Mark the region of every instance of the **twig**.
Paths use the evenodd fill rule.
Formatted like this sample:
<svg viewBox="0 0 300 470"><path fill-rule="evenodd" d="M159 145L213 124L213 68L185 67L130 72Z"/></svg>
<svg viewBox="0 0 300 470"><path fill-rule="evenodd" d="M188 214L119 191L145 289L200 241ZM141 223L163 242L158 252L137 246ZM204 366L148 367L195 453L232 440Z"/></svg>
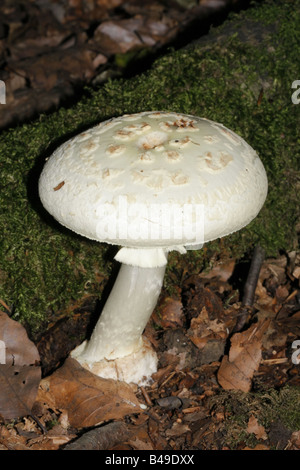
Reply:
<svg viewBox="0 0 300 470"><path fill-rule="evenodd" d="M288 358L275 358L273 359L265 359L261 361L262 364L269 365L280 364L287 363L289 361Z"/></svg>
<svg viewBox="0 0 300 470"><path fill-rule="evenodd" d="M9 306L0 298L0 303L5 309L5 310L11 314L11 310Z"/></svg>
<svg viewBox="0 0 300 470"><path fill-rule="evenodd" d="M141 386L140 388L146 402L148 406L153 406L153 404L147 392L144 388L144 387Z"/></svg>
<svg viewBox="0 0 300 470"><path fill-rule="evenodd" d="M176 373L176 371L173 371L163 382L160 386L160 388L164 387L173 377Z"/></svg>
<svg viewBox="0 0 300 470"><path fill-rule="evenodd" d="M244 290L242 301L242 309L240 313L239 318L234 328L234 332L238 332L242 329L246 322L249 314L251 315L254 301L255 293L261 267L265 257L265 252L263 248L259 245L257 245L254 250L249 271L245 285Z"/></svg>
<svg viewBox="0 0 300 470"><path fill-rule="evenodd" d="M142 412L147 415L148 417L149 415L149 418L153 420L159 424L161 424L161 420L159 419L151 413L145 410Z"/></svg>
<svg viewBox="0 0 300 470"><path fill-rule="evenodd" d="M112 422L102 426L98 427L86 432L80 437L71 443L66 445L63 450L108 450L118 444L127 441L131 437L131 433L123 422Z"/></svg>
<svg viewBox="0 0 300 470"><path fill-rule="evenodd" d="M36 423L40 428L43 434L47 434L47 430L43 424L41 422L34 414L30 413L29 415Z"/></svg>

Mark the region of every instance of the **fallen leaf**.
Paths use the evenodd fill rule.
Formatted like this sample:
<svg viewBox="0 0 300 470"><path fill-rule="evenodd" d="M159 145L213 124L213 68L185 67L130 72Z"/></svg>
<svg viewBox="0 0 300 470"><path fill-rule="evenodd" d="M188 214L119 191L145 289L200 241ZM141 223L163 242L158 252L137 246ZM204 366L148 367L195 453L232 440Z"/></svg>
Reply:
<svg viewBox="0 0 300 470"><path fill-rule="evenodd" d="M94 36L94 40L96 44L101 44L101 46L105 51L107 55L124 53L135 48L139 48L142 46L142 42L134 31L140 26L142 26L143 21L141 17L136 19L120 20L118 22L112 21L106 21L100 24L95 31Z"/></svg>
<svg viewBox="0 0 300 470"><path fill-rule="evenodd" d="M255 416L251 415L248 422L247 431L250 435L251 433L255 434L256 438L265 440L268 439L265 429L262 425L259 424L257 419Z"/></svg>
<svg viewBox="0 0 300 470"><path fill-rule="evenodd" d="M5 361L1 364L22 366L35 364L40 361L39 353L33 342L29 340L26 330L21 324L16 321L11 319L6 313L0 311L0 339L3 343L2 344L5 349Z"/></svg>
<svg viewBox="0 0 300 470"><path fill-rule="evenodd" d="M162 302L159 309L161 318L161 321L160 321L162 328L170 328L179 327L183 326L183 308L182 304L180 300L176 300L170 297L166 297Z"/></svg>
<svg viewBox="0 0 300 470"><path fill-rule="evenodd" d="M176 437L191 431L190 427L188 425L181 423L176 422L172 425L171 429L167 429L165 433L167 437Z"/></svg>
<svg viewBox="0 0 300 470"><path fill-rule="evenodd" d="M283 283L285 281L286 275L287 261L287 257L284 255L274 259L268 260L268 259L264 261L260 271L259 278L262 283L264 283L270 276L276 279L279 283Z"/></svg>
<svg viewBox="0 0 300 470"><path fill-rule="evenodd" d="M258 324L253 324L250 328L243 332L234 334L231 340L231 346L229 352L229 356L225 355L222 360L217 376L220 385L225 389L238 389L246 392L250 391L252 383L252 378L254 373L258 368L260 364L262 355L262 338L271 320L267 319Z"/></svg>
<svg viewBox="0 0 300 470"><path fill-rule="evenodd" d="M257 296L255 303L258 307L259 309L264 308L264 309L272 311L274 300L269 294L266 288L259 279L255 290L256 298Z"/></svg>
<svg viewBox="0 0 300 470"><path fill-rule="evenodd" d="M204 348L208 340L216 339L225 340L228 335L225 324L217 318L210 320L206 307L204 306L200 313L197 317L191 319L191 324L189 329L187 333L192 342L200 349Z"/></svg>
<svg viewBox="0 0 300 470"><path fill-rule="evenodd" d="M231 260L227 262L221 262L212 267L212 269L208 272L204 272L199 274L199 277L203 279L210 279L215 278L215 277L224 282L227 282L228 280L232 275L236 264L234 260Z"/></svg>
<svg viewBox="0 0 300 470"><path fill-rule="evenodd" d="M292 433L290 440L291 443L295 449L300 450L300 431L296 431Z"/></svg>
<svg viewBox="0 0 300 470"><path fill-rule="evenodd" d="M275 295L278 301L278 302L282 302L288 297L289 293L289 291L287 287L285 286L279 285L276 290Z"/></svg>
<svg viewBox="0 0 300 470"><path fill-rule="evenodd" d="M36 422L31 419L25 418L24 416L22 425L23 423L22 431L25 432L32 432L32 433L36 431Z"/></svg>
<svg viewBox="0 0 300 470"><path fill-rule="evenodd" d="M132 413L139 413L141 410L140 405L130 385L123 382L98 377L82 367L76 360L68 357L63 366L58 369L51 375L41 381L37 401L48 402L52 406L58 409L67 411L70 424L76 428L89 427L94 426L104 421L115 420L121 419L126 415Z"/></svg>
<svg viewBox="0 0 300 470"><path fill-rule="evenodd" d="M41 376L40 368L33 366L18 366L0 365L0 415L4 419L11 419L23 417L31 414L31 410L36 397Z"/></svg>
<svg viewBox="0 0 300 470"><path fill-rule="evenodd" d="M136 450L149 451L153 450L153 447L151 443L149 442L145 442L137 438L136 438L133 440L129 441L129 444Z"/></svg>
<svg viewBox="0 0 300 470"><path fill-rule="evenodd" d="M297 279L299 279L300 281L300 266L297 266L293 271L292 275Z"/></svg>
<svg viewBox="0 0 300 470"><path fill-rule="evenodd" d="M225 314L222 302L218 295L208 288L207 287L203 287L199 280L195 279L195 283L190 279L186 284L186 288L188 289L186 293L186 305L185 309L187 314L187 318L190 319L198 316L201 311L205 306L209 319L213 320L216 319L223 319Z"/></svg>
<svg viewBox="0 0 300 470"><path fill-rule="evenodd" d="M0 311L0 343L1 347L0 380L0 414L3 419L11 419L23 417L30 414L36 397L41 376L41 369L39 365L39 353L34 343L30 341L23 326L17 322L9 318L6 313Z"/></svg>

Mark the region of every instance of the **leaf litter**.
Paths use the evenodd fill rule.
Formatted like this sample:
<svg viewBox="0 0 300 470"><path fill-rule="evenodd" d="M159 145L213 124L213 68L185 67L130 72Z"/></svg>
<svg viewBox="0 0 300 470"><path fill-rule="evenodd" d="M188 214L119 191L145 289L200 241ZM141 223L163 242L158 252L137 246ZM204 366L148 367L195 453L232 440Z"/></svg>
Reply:
<svg viewBox="0 0 300 470"><path fill-rule="evenodd" d="M244 281L234 277L239 270L238 261L219 262L209 271L183 275L173 295L164 290L145 332L157 351L159 358L159 367L152 384L146 388L94 376L66 355L65 334L56 346L58 352L61 346L61 356L52 372L47 369L47 348L44 341L52 342L53 338L45 333L40 350L28 339L25 329L4 312L0 312L0 340L6 344L6 364L1 363L0 424L0 449L19 450L97 449L118 450L165 450L274 449L300 450L300 413L299 406L300 394L299 361L294 345L299 337L300 299L300 255L296 251L273 259L266 259L261 264L255 287L252 305L247 306L246 319L243 301ZM245 320L242 329L235 331L241 314ZM78 323L78 315L74 310L73 321ZM90 316L87 307L81 315ZM75 345L70 340L70 351ZM69 313L67 322L73 322ZM46 366L41 377L44 361ZM69 330L74 333L74 324Z"/></svg>
<svg viewBox="0 0 300 470"><path fill-rule="evenodd" d="M40 357L36 346L30 341L24 328L19 323L12 319L4 312L0 311L0 343L1 347L0 380L0 416L4 419L11 419L30 414L36 397L41 377Z"/></svg>

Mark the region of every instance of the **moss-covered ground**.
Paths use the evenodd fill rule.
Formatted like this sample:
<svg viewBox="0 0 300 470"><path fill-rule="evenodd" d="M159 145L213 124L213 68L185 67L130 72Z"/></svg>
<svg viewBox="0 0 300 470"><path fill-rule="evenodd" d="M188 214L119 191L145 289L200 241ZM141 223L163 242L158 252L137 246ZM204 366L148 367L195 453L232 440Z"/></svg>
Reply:
<svg viewBox="0 0 300 470"><path fill-rule="evenodd" d="M269 389L262 392L250 393L244 393L240 391L222 391L220 394L213 397L210 404L212 408L216 412L222 409L226 417L223 428L219 430L223 446L227 446L233 450L242 442L252 448L260 441L254 434L249 433L247 426L251 417L255 417L257 421L269 435L269 444L272 450L272 429L277 427L281 435L285 432L288 433L299 429L300 425L300 411L299 407L300 391L299 387L293 387L285 386L281 390ZM281 440L277 437L277 443Z"/></svg>
<svg viewBox="0 0 300 470"><path fill-rule="evenodd" d="M87 89L84 97L71 108L62 108L50 115L42 115L38 120L1 133L0 142L0 227L1 231L0 254L0 297L12 310L13 317L27 326L32 335L42 331L57 312L84 296L98 292L99 280L108 278L111 268L112 253L110 247L83 239L63 229L45 213L38 199L37 186L38 177L46 157L61 143L80 131L110 117L147 110L169 110L198 115L220 122L240 135L257 150L267 170L269 181L269 193L265 206L257 218L248 227L234 235L208 245L200 252L190 252L186 257L171 254L166 284L172 285L168 274L180 264L187 263L189 269L197 269L211 258L224 254L239 257L250 251L255 243L260 242L265 248L268 256L276 256L279 251L295 249L298 245L296 226L299 219L299 125L300 105L292 104L292 82L300 78L299 59L300 34L299 25L300 0L274 1L264 2L232 17L224 25L210 32L209 39L177 51L171 51L155 61L148 71L128 79L111 80L97 89Z"/></svg>

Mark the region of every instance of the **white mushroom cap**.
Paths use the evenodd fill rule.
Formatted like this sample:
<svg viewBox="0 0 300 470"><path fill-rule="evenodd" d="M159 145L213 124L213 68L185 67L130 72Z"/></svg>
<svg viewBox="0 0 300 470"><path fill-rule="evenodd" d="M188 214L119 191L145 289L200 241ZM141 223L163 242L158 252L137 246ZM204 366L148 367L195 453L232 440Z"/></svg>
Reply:
<svg viewBox="0 0 300 470"><path fill-rule="evenodd" d="M259 213L267 194L267 179L265 170L256 152L239 136L222 125L203 118L169 112L142 112L109 120L83 132L60 146L46 163L39 181L40 198L45 208L64 226L90 239L123 246L116 257L120 261L145 267L164 265L166 261L165 252L174 249L184 252L186 247L196 248L208 241L225 236L246 226Z"/></svg>

